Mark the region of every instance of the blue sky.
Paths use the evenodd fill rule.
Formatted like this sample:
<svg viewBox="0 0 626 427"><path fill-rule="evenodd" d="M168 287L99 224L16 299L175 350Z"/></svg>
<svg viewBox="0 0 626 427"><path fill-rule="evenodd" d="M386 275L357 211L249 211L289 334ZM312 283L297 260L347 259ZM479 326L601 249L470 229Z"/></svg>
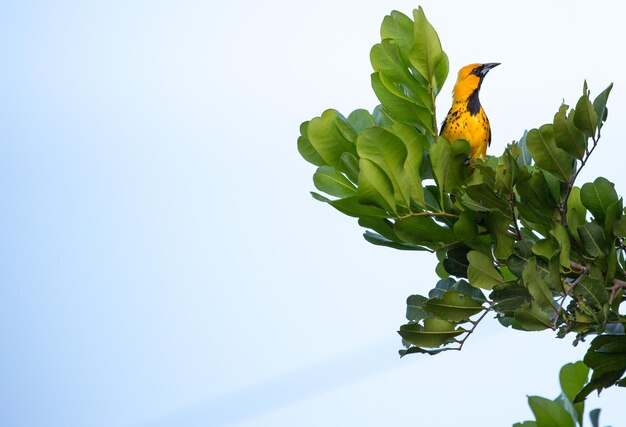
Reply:
<svg viewBox="0 0 626 427"><path fill-rule="evenodd" d="M310 198L312 167L299 157L295 146L299 124L332 106L345 113L378 104L369 85L369 49L377 41L380 21L393 8L409 14L418 2L329 1L270 2L128 1L4 2L0 16L0 233L0 392L2 425L90 426L214 425L253 426L385 425L420 420L423 425L508 425L531 416L525 400L526 394L557 395L557 368L585 353L548 333L518 333L486 322L460 353L398 359L396 329L403 320L406 295L426 292L435 282L434 259L425 254L396 252L366 244L355 221ZM486 79L480 96L492 122L494 154L528 129L550 121L563 99L571 104L579 97L585 77L595 94L614 81L602 143L579 179L581 183L602 175L615 183L619 194L626 192L620 143L625 137L620 118L626 115L623 6L573 1L507 3L494 1L446 2L421 2L451 60L451 78L461 66L473 62L502 62ZM589 407L603 406L605 422L618 426L621 390L609 390ZM451 79L438 99L439 112L448 110ZM464 397L450 411L452 395Z"/></svg>

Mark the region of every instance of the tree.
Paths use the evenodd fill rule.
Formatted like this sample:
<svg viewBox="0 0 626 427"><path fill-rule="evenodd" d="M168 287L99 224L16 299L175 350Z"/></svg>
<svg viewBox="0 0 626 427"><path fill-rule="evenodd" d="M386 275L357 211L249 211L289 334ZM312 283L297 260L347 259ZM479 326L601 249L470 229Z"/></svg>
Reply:
<svg viewBox="0 0 626 427"><path fill-rule="evenodd" d="M626 212L613 184L603 177L579 186L576 179L600 141L602 127L607 118L607 102L612 84L592 100L586 83L574 108L562 104L551 122L529 131L506 148L503 154L465 166L470 147L465 140L450 141L438 136L435 100L448 76L448 60L435 31L420 8L413 12L413 20L396 10L384 18L381 28L381 42L371 48L372 87L381 104L371 112L358 108L346 117L331 109L301 125L297 148L306 161L318 166L313 176L314 186L326 196L313 191L313 197L358 220L369 243L401 250L424 251L437 254L439 281L427 296L412 295L407 298L407 323L398 328L405 347L399 355L460 350L485 316L492 312L503 326L526 331L553 329L559 338L575 333L574 346L590 335L595 336L583 361L592 371L591 379L573 398L574 403L583 401L590 392L615 385L626 386L626 336L623 331L626 317L619 312L626 287Z"/></svg>

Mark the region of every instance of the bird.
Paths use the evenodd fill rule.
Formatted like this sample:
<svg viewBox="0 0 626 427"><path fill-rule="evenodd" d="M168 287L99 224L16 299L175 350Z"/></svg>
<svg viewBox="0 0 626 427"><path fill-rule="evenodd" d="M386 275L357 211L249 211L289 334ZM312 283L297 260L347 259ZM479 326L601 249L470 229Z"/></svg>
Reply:
<svg viewBox="0 0 626 427"><path fill-rule="evenodd" d="M440 135L453 142L459 139L464 139L470 144L470 151L468 164L478 158L485 160L487 148L491 142L491 130L489 121L480 103L479 92L484 78L489 71L501 63L488 63L480 64L476 63L464 66L460 69L456 83L453 90L453 99L451 107L441 126Z"/></svg>

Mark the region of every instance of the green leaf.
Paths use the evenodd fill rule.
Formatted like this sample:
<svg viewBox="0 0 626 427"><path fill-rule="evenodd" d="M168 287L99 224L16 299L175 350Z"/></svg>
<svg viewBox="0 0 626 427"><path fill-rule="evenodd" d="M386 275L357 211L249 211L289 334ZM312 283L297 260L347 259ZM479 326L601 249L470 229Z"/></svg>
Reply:
<svg viewBox="0 0 626 427"><path fill-rule="evenodd" d="M542 257L548 261L558 252L559 248L555 246L555 244L549 239L541 239L534 244L532 248L532 252L536 255Z"/></svg>
<svg viewBox="0 0 626 427"><path fill-rule="evenodd" d="M433 169L436 179L441 191L452 192L467 176L465 162L469 154L469 144L465 141L459 140L452 144L445 138L439 137L436 142L430 149L430 156Z"/></svg>
<svg viewBox="0 0 626 427"><path fill-rule="evenodd" d="M406 148L407 154L404 166L405 171L409 181L410 195L411 199L418 203L423 208L426 204L420 171L423 161L424 151L428 149L429 145L425 136L412 127L407 125L398 123L391 126L390 129L404 144Z"/></svg>
<svg viewBox="0 0 626 427"><path fill-rule="evenodd" d="M397 121L406 123L414 126L425 133L433 135L432 124L430 123L432 119L432 113L426 108L417 104L408 97L402 94L397 90L391 91L388 87L392 84L386 81L384 76L380 72L376 72L371 75L371 82L373 90L383 106L387 115L395 122Z"/></svg>
<svg viewBox="0 0 626 427"><path fill-rule="evenodd" d="M446 271L451 275L459 277L467 277L467 271L469 264L467 258L468 248L464 247L461 247L452 249L447 252L446 257L443 261L443 265Z"/></svg>
<svg viewBox="0 0 626 427"><path fill-rule="evenodd" d="M357 109L348 115L347 122L350 124L357 134L370 127L375 125L374 119L368 111L364 109Z"/></svg>
<svg viewBox="0 0 626 427"><path fill-rule="evenodd" d="M542 280L537 271L537 263L536 258L531 257L523 271L523 281L528 290L541 309L547 311L555 309L555 304L552 293L547 283L543 280Z"/></svg>
<svg viewBox="0 0 626 427"><path fill-rule="evenodd" d="M552 400L537 396L528 396L528 403L536 419L537 427L575 427L575 422L567 411L560 405Z"/></svg>
<svg viewBox="0 0 626 427"><path fill-rule="evenodd" d="M455 329L455 324L439 318L429 317L424 320L424 326L417 323L410 323L401 326L398 332L403 339L411 344L421 347L434 348L438 347L453 341L455 337L466 332L464 329Z"/></svg>
<svg viewBox="0 0 626 427"><path fill-rule="evenodd" d="M603 284L598 280L584 275L574 289L574 295L585 299L586 304L596 308L597 309L601 309L608 301L608 294Z"/></svg>
<svg viewBox="0 0 626 427"><path fill-rule="evenodd" d="M439 298L432 298L425 302L423 306L424 310L436 316L447 320L451 322L459 323L468 321L470 317L484 310L481 303L468 296L462 295L456 291L447 291Z"/></svg>
<svg viewBox="0 0 626 427"><path fill-rule="evenodd" d="M469 262L468 273L468 277L471 285L478 288L490 290L496 285L504 283L504 281L501 275L496 269L492 258L478 251L470 251L467 256Z"/></svg>
<svg viewBox="0 0 626 427"><path fill-rule="evenodd" d="M329 166L320 166L313 176L314 185L317 189L333 196L342 198L349 197L356 195L356 189L352 183L342 174Z"/></svg>
<svg viewBox="0 0 626 427"><path fill-rule="evenodd" d="M587 211L581 200L581 191L579 187L573 187L567 201L567 212L566 217L569 231L577 242L581 243L580 237L577 230L579 226L585 223Z"/></svg>
<svg viewBox="0 0 626 427"><path fill-rule="evenodd" d="M525 303L518 309L514 313L514 322L512 326L516 329L528 331L538 331L551 328L551 320L549 315L538 306L538 304Z"/></svg>
<svg viewBox="0 0 626 427"><path fill-rule="evenodd" d="M400 47L404 51L408 52L413 44L414 34L414 24L412 20L403 13L394 10L388 15L384 17L381 27L380 36L381 34L381 39L393 39Z"/></svg>
<svg viewBox="0 0 626 427"><path fill-rule="evenodd" d="M385 80L393 85L393 87L386 87L393 93L406 96L418 105L427 108L431 113L433 109L432 100L426 88L419 83L413 76L404 60L400 51L401 48L395 40L391 39L384 39L378 44L374 45L370 52L370 59L373 69L379 72L385 76Z"/></svg>
<svg viewBox="0 0 626 427"><path fill-rule="evenodd" d="M608 207L613 204L618 202L618 196L612 183L603 177L599 177L592 183L586 183L582 186L581 193L581 200L583 204L593 215L599 223L603 224L607 214Z"/></svg>
<svg viewBox="0 0 626 427"><path fill-rule="evenodd" d="M420 244L424 242L439 243L451 242L457 240L452 229L438 225L434 220L427 216L413 216L397 220L394 226L395 233L405 242L416 244Z"/></svg>
<svg viewBox="0 0 626 427"><path fill-rule="evenodd" d="M561 266L565 268L570 268L570 257L571 245L568 233L564 226L557 222L554 227L549 233L555 238L557 243L560 250L559 261Z"/></svg>
<svg viewBox="0 0 626 427"><path fill-rule="evenodd" d="M597 408L595 409L590 411L589 415L591 423L592 423L592 427L600 427L599 422L599 417L601 410L602 409Z"/></svg>
<svg viewBox="0 0 626 427"><path fill-rule="evenodd" d="M527 420L529 421L525 421L522 423L517 423L512 426L514 427L537 427L537 423L534 421L533 421Z"/></svg>
<svg viewBox="0 0 626 427"><path fill-rule="evenodd" d="M423 9L420 7L413 11L414 24L414 36L413 45L410 50L409 56L411 63L415 68L430 84L434 79L434 72L437 65L442 59L443 53L438 35L426 18Z"/></svg>
<svg viewBox="0 0 626 427"><path fill-rule="evenodd" d="M497 259L506 259L513 253L514 243L514 238L509 231L509 227L511 224L511 219L504 215L495 213L487 215L486 214L485 221L495 243L494 254Z"/></svg>
<svg viewBox="0 0 626 427"><path fill-rule="evenodd" d="M307 135L312 146L325 163L337 169L341 169L340 160L341 153L348 152L356 156L356 149L354 145L344 138L336 125L340 117L339 113L334 110L330 109L323 112L321 116L313 119L308 123L307 130Z"/></svg>
<svg viewBox="0 0 626 427"><path fill-rule="evenodd" d="M414 346L410 346L409 348L398 351L401 358L409 354L414 354L418 353L422 354L435 355L445 351L455 350L452 348L441 348L432 350L430 349L425 349L420 347Z"/></svg>
<svg viewBox="0 0 626 427"><path fill-rule="evenodd" d="M514 311L520 308L525 303L530 302L531 296L526 287L520 285L519 283L511 281L495 286L489 296L490 299L496 303L494 307L495 310L501 313Z"/></svg>
<svg viewBox="0 0 626 427"><path fill-rule="evenodd" d="M395 249L401 250L422 251L429 251L431 250L423 246L390 240L379 234L368 231L366 231L363 236L365 240L372 244L379 246L383 246L388 247Z"/></svg>
<svg viewBox="0 0 626 427"><path fill-rule="evenodd" d="M584 94L578 101L575 108L574 121L575 126L588 137L594 137L598 124L598 116L586 92Z"/></svg>
<svg viewBox="0 0 626 427"><path fill-rule="evenodd" d="M389 178L380 167L370 160L361 158L360 161L360 173L358 181L357 198L360 203L370 205L374 205L390 212L395 212L396 208L393 185Z"/></svg>
<svg viewBox="0 0 626 427"><path fill-rule="evenodd" d="M392 183L396 203L404 203L404 207L409 207L410 203L411 187L409 178L405 172L404 164L408 154L406 147L402 140L390 132L382 128L374 126L363 131L358 135L357 144L357 152L362 160L369 160L374 163L385 173Z"/></svg>
<svg viewBox="0 0 626 427"><path fill-rule="evenodd" d="M532 248L532 243L527 240L524 240L516 242L515 241L513 254L508 258L506 264L510 271L518 278L522 278L524 270L529 259L533 257Z"/></svg>
<svg viewBox="0 0 626 427"><path fill-rule="evenodd" d="M600 335L593 340L583 360L586 365L593 370L590 382L580 391L574 400L574 403L583 401L592 391L597 390L599 393L603 389L614 385L622 376L626 370L626 335Z"/></svg>
<svg viewBox="0 0 626 427"><path fill-rule="evenodd" d="M560 383L563 393L570 402L573 402L576 396L587 382L589 374L589 368L581 361L574 363L569 363L565 365L560 369L559 376ZM579 423L581 426L583 421L584 403L578 403L574 405Z"/></svg>
<svg viewBox="0 0 626 427"><path fill-rule="evenodd" d="M297 141L297 147L299 152L304 159L309 162L317 166L325 165L326 164L324 160L315 149L308 138L308 126L309 122L308 121L301 123L300 129L301 135Z"/></svg>
<svg viewBox="0 0 626 427"><path fill-rule="evenodd" d="M418 322L430 316L430 314L425 311L423 307L425 302L429 299L420 295L412 295L407 298L407 305L406 318L411 321Z"/></svg>
<svg viewBox="0 0 626 427"><path fill-rule="evenodd" d="M595 258L605 253L606 245L603 229L598 225L594 223L586 223L578 227L577 231L580 237L582 243L585 250L591 257Z"/></svg>
<svg viewBox="0 0 626 427"><path fill-rule="evenodd" d="M528 133L525 129L524 133L518 143L519 151L520 153L517 159L519 167L521 168L525 166L530 166L532 163L532 158L527 148L526 138Z"/></svg>
<svg viewBox="0 0 626 427"><path fill-rule="evenodd" d="M386 211L376 207L368 205L364 205L358 202L356 197L351 197L335 200L331 200L315 192L311 192L311 194L315 199L329 204L341 212L349 216L356 217L366 217L364 216L379 218L386 218L389 216Z"/></svg>
<svg viewBox="0 0 626 427"><path fill-rule="evenodd" d="M614 223L612 227L613 233L616 237L622 238L626 237L626 216L620 219Z"/></svg>
<svg viewBox="0 0 626 427"><path fill-rule="evenodd" d="M603 122L607 120L608 111L606 107L609 95L613 86L612 82L603 92L599 94L593 102L593 106L599 120L598 124L598 128L601 129Z"/></svg>
<svg viewBox="0 0 626 427"><path fill-rule="evenodd" d="M579 160L582 160L585 155L587 147L587 139L583 133L574 126L574 114L570 113L568 118L567 114L568 106L563 104L560 108L558 113L555 115L553 123L554 127L554 136L555 142L558 147Z"/></svg>
<svg viewBox="0 0 626 427"><path fill-rule="evenodd" d="M552 124L546 124L537 129L531 129L528 133L526 141L527 147L537 166L551 173L562 182L568 182L572 172L573 160L571 156L563 150L557 147L554 137L554 130Z"/></svg>

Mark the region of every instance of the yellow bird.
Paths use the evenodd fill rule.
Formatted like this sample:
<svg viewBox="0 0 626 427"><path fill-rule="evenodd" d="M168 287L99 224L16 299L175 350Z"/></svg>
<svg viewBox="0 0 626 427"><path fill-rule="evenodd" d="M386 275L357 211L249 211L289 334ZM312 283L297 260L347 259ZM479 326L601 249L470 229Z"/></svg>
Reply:
<svg viewBox="0 0 626 427"><path fill-rule="evenodd" d="M453 100L452 105L441 127L440 135L445 137L451 142L461 139L468 140L470 147L470 161L480 158L485 160L487 148L491 141L491 130L489 121L479 101L479 92L484 78L490 69L500 65L500 63L487 63L483 64L471 64L464 67L459 71L457 81L453 90Z"/></svg>

